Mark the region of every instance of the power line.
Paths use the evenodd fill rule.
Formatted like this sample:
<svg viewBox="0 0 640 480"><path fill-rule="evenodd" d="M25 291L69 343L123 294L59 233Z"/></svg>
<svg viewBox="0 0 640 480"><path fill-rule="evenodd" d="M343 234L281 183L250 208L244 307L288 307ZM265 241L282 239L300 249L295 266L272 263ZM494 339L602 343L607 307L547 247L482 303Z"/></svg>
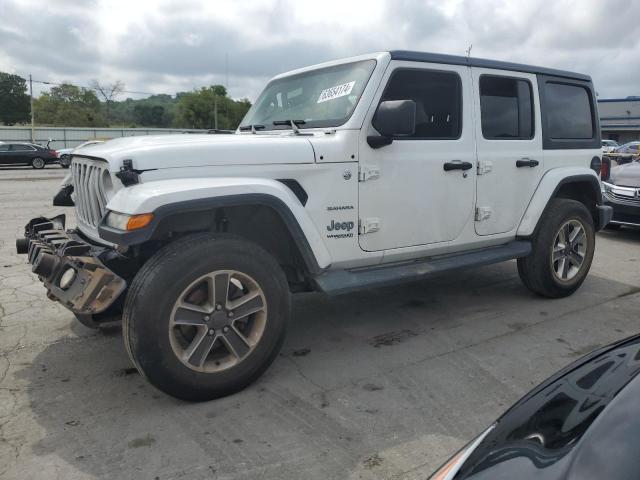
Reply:
<svg viewBox="0 0 640 480"><path fill-rule="evenodd" d="M96 91L97 89L93 87L84 86L80 85L72 84L67 82L63 83L59 83L47 81L33 79L32 82L37 83L56 86L69 85L73 86L87 90L91 90ZM137 94L146 95L160 95L162 94L172 96L176 94L159 93L132 91L122 90L121 93Z"/></svg>

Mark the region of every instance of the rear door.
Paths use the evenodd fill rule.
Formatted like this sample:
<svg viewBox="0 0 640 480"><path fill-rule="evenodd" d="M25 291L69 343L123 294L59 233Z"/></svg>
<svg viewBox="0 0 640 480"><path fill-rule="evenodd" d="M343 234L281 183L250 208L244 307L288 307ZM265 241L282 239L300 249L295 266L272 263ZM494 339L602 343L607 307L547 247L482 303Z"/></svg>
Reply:
<svg viewBox="0 0 640 480"><path fill-rule="evenodd" d="M0 144L0 164L7 164L11 163L11 159L10 144Z"/></svg>
<svg viewBox="0 0 640 480"><path fill-rule="evenodd" d="M478 235L501 234L515 230L544 172L540 112L536 75L530 74L472 67L476 124L476 138L478 166L475 229Z"/></svg>
<svg viewBox="0 0 640 480"><path fill-rule="evenodd" d="M13 163L20 164L29 164L33 158L37 157L37 150L33 147L29 145L23 144L11 144L11 158Z"/></svg>

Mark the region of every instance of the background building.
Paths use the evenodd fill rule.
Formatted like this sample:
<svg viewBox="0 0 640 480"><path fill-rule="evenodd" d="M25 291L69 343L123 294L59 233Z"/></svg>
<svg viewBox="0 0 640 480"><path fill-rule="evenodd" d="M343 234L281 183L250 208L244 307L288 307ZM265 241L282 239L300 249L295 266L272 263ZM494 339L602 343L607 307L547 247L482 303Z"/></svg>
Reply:
<svg viewBox="0 0 640 480"><path fill-rule="evenodd" d="M623 99L598 99L598 107L602 136L603 139L612 139L617 141L621 144L636 140L640 140L640 97L628 97Z"/></svg>

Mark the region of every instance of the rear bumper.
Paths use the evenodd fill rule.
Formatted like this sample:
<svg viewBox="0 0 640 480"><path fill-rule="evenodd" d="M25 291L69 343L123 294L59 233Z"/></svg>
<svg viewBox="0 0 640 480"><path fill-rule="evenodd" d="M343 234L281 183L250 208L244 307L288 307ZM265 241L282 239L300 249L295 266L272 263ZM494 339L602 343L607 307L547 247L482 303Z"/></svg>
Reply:
<svg viewBox="0 0 640 480"><path fill-rule="evenodd" d="M32 219L25 227L25 237L17 240L16 245L18 253L26 254L32 268L47 289L47 296L51 299L59 302L74 313L91 315L101 313L114 303L126 288L126 281L103 264L103 258L117 254L111 248L89 242L77 232L72 230L65 230L65 219L62 215L50 219L42 217Z"/></svg>

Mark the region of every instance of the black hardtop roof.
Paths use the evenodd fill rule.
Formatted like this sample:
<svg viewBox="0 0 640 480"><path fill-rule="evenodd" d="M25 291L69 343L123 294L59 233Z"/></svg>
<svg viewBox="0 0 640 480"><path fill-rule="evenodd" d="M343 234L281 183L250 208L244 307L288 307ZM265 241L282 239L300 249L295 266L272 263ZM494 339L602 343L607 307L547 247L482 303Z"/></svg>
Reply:
<svg viewBox="0 0 640 480"><path fill-rule="evenodd" d="M398 60L437 63L495 69L508 70L527 73L555 76L590 82L592 77L583 74L549 68L532 66L523 64L470 57L424 52L400 50L394 50L389 52L393 60Z"/></svg>

